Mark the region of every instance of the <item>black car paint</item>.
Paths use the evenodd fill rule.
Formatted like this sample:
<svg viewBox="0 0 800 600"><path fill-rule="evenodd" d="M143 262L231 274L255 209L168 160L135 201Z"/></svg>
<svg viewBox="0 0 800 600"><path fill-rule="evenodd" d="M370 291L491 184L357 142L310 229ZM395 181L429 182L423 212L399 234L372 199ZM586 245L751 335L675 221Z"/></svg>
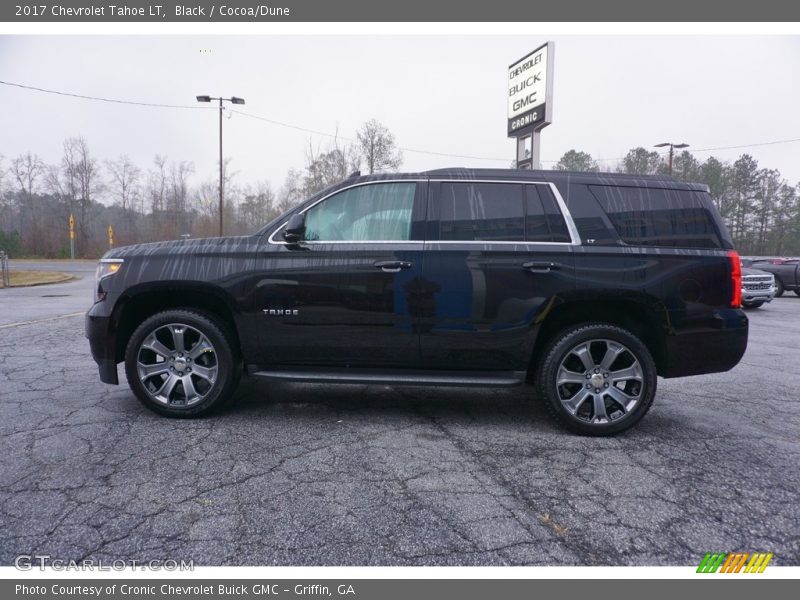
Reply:
<svg viewBox="0 0 800 600"><path fill-rule="evenodd" d="M190 305L199 293L227 307L244 362L250 372L270 368L309 367L468 371L527 371L531 365L538 334L560 307L606 303L639 309L656 324L663 346L660 350L659 375L671 377L728 370L737 364L746 349L748 321L741 309L729 307L730 290L729 239L724 249L692 249L628 246L622 243L597 205L587 200L585 186L601 182L648 187L703 188L660 178L550 172L451 169L414 174L354 177L318 194L253 235L144 244L114 249L104 257L125 259L121 271L98 284L106 298L90 307L86 321L87 336L103 382L118 383L116 364L122 360L126 333L120 328L122 312L144 294L168 294L174 303ZM581 238L578 244L439 243L429 226L435 216L435 195L428 193L430 180L449 180L553 183L569 208ZM290 215L304 210L331 193L353 185L397 179L418 180L411 240L397 243L285 244L278 233ZM388 261L410 265L393 273L376 265ZM533 261L541 268L525 267Z"/></svg>

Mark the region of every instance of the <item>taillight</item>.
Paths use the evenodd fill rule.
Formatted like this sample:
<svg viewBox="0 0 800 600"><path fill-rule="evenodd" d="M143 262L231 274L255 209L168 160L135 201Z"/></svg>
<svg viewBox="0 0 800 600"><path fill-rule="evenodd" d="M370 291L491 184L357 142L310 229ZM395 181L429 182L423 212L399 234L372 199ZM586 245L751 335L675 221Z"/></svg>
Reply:
<svg viewBox="0 0 800 600"><path fill-rule="evenodd" d="M733 308L741 308L742 292L742 278L740 257L736 251L732 250L727 253L730 261L732 291L730 305Z"/></svg>

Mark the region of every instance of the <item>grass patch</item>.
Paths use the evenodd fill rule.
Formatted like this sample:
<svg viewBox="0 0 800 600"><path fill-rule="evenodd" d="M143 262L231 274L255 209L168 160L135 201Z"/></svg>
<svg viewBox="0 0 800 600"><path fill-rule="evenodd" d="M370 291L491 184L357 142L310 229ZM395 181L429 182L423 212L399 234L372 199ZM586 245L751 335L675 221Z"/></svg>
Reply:
<svg viewBox="0 0 800 600"><path fill-rule="evenodd" d="M25 270L9 270L9 276L10 286L15 287L30 286L47 284L65 282L74 278L66 273L51 271Z"/></svg>

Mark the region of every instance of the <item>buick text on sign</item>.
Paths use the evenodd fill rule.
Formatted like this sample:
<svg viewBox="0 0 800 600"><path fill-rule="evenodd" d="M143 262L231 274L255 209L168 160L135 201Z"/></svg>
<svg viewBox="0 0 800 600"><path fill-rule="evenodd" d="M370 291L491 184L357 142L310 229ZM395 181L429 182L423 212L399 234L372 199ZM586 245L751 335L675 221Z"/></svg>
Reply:
<svg viewBox="0 0 800 600"><path fill-rule="evenodd" d="M511 120L544 104L546 100L547 78L547 46L544 46L537 51L511 66L508 72L508 119Z"/></svg>

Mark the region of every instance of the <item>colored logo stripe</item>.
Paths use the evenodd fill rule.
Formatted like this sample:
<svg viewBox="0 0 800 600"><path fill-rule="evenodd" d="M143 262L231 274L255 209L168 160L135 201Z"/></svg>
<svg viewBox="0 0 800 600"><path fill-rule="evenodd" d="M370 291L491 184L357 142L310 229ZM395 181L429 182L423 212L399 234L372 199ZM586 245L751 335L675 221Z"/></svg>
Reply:
<svg viewBox="0 0 800 600"><path fill-rule="evenodd" d="M770 561L773 555L772 553L758 553L754 554L744 571L746 573L763 573L766 567Z"/></svg>
<svg viewBox="0 0 800 600"><path fill-rule="evenodd" d="M715 573L718 571L721 573L740 573L744 567L744 573L763 573L773 556L773 553L752 553L743 552L739 553L706 553L697 569L697 573Z"/></svg>
<svg viewBox="0 0 800 600"><path fill-rule="evenodd" d="M697 570L698 573L714 573L724 561L727 555L722 553L706 553Z"/></svg>

